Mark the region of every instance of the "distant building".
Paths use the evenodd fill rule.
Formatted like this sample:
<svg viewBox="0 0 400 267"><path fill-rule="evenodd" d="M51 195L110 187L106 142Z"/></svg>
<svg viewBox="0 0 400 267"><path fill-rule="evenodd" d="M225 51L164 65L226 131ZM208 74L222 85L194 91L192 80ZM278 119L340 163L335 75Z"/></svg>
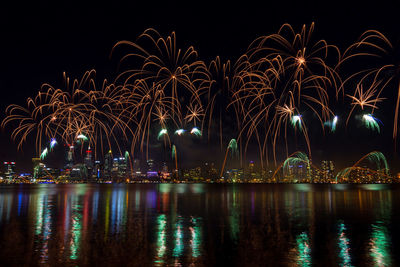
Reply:
<svg viewBox="0 0 400 267"><path fill-rule="evenodd" d="M76 180L80 182L81 181L87 181L88 177L87 168L85 164L77 164L73 166L70 173L70 179L72 180Z"/></svg>
<svg viewBox="0 0 400 267"><path fill-rule="evenodd" d="M16 163L14 162L4 162L4 174L7 179L11 180L13 178L16 173Z"/></svg>
<svg viewBox="0 0 400 267"><path fill-rule="evenodd" d="M243 169L238 169L234 168L236 169L231 169L226 172L226 175L229 182L233 182L234 183L243 181L244 177L244 173Z"/></svg>
<svg viewBox="0 0 400 267"><path fill-rule="evenodd" d="M321 165L322 175L322 181L320 182L329 182L333 179L334 175L334 170L335 170L333 161L329 160L323 160Z"/></svg>
<svg viewBox="0 0 400 267"><path fill-rule="evenodd" d="M218 175L217 171L213 162L210 163L206 162L201 169L201 175L203 178L203 179L211 181L215 181L218 179Z"/></svg>
<svg viewBox="0 0 400 267"><path fill-rule="evenodd" d="M147 162L147 172L151 172L156 171L155 168L155 164L153 159L148 159Z"/></svg>
<svg viewBox="0 0 400 267"><path fill-rule="evenodd" d="M201 167L195 167L197 168L190 169L189 172L189 176L191 180L199 181L201 178Z"/></svg>
<svg viewBox="0 0 400 267"><path fill-rule="evenodd" d="M74 164L74 146L69 144L68 149L66 156L66 160L65 169L72 169L72 168Z"/></svg>
<svg viewBox="0 0 400 267"><path fill-rule="evenodd" d="M92 151L90 147L91 146L89 146L84 159L84 163L87 169L87 172L88 178L91 178L92 176L94 164L93 165L92 155Z"/></svg>
<svg viewBox="0 0 400 267"><path fill-rule="evenodd" d="M41 159L39 158L32 158L33 168L33 178L36 179L40 177L41 171L40 162L41 164Z"/></svg>
<svg viewBox="0 0 400 267"><path fill-rule="evenodd" d="M104 157L104 178L111 178L112 174L113 162L112 152L110 149L109 151Z"/></svg>
<svg viewBox="0 0 400 267"><path fill-rule="evenodd" d="M121 179L126 177L127 175L127 159L124 157L117 157L113 159L112 173L112 177L115 178Z"/></svg>
<svg viewBox="0 0 400 267"><path fill-rule="evenodd" d="M141 176L140 160L138 159L134 159L133 164L133 174L136 178L136 176Z"/></svg>
<svg viewBox="0 0 400 267"><path fill-rule="evenodd" d="M100 161L98 160L96 160L94 165L94 169L92 175L93 178L100 179L102 176L102 171L103 167Z"/></svg>

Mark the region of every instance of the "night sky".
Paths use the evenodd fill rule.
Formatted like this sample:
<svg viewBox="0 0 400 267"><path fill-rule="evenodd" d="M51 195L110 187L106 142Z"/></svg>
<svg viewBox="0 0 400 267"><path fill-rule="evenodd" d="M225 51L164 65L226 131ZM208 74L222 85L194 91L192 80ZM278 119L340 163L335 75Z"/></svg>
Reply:
<svg viewBox="0 0 400 267"><path fill-rule="evenodd" d="M129 5L112 2L103 5L100 1L92 2L54 1L50 3L32 1L27 4L13 1L0 9L1 55L0 87L2 94L0 103L1 119L3 119L5 107L12 103L24 104L26 98L36 94L43 82L61 86L63 71L74 77L80 77L85 70L97 69L98 77L112 79L118 71L117 67L119 58L110 58L111 47L119 40L135 40L146 28L153 27L165 36L172 31L176 32L180 47L194 46L199 53L201 59L207 62L219 55L224 59L234 60L244 52L251 41L260 36L276 32L283 23L291 23L297 30L304 24L316 23L315 35L343 48L355 41L362 32L371 28L383 31L395 44L400 37L398 9L393 1L354 2L322 1L257 1L225 2L187 1L183 2L169 1L146 1L138 2L132 1ZM359 131L356 125L347 129L339 129L337 136L323 137L317 133L311 139L316 159L331 158L344 166L347 160L353 162L366 153L373 150L381 150L387 155L396 171L397 158L391 136L392 117L385 117L380 117L385 127L380 135ZM30 171L33 146L26 144L23 152L16 152L16 146L9 136L9 130L2 130L0 137L0 161L17 161L18 169ZM381 108L389 114L395 107L388 105Z"/></svg>

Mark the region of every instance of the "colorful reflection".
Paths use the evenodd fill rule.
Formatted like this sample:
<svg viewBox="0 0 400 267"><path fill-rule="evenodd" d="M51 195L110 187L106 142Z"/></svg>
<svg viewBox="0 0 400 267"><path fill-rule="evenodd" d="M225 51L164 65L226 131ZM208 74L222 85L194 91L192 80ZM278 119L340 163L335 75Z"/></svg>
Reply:
<svg viewBox="0 0 400 267"><path fill-rule="evenodd" d="M202 242L201 231L201 227L200 218L193 218L192 216L191 220L191 224L192 222L193 226L189 227L191 239L190 240L190 244L192 251L192 257L195 258L199 257L201 254L200 247Z"/></svg>
<svg viewBox="0 0 400 267"><path fill-rule="evenodd" d="M36 215L35 232L37 244L40 248L40 263L46 263L48 259L49 253L49 242L51 235L52 231L51 222L51 213L49 201L48 196L42 192L38 198L37 207L38 207Z"/></svg>
<svg viewBox="0 0 400 267"><path fill-rule="evenodd" d="M116 262L118 266L128 266L134 261L141 266L222 266L278 266L282 264L305 266L319 265L360 266L368 264L372 266L394 266L398 260L393 252L398 250L399 243L390 241L399 239L397 231L391 231L399 222L399 217L392 214L400 209L400 189L369 190L353 187L338 190L336 186L311 186L307 192L304 187L284 185L277 186L263 185L251 186L200 185L166 185L75 185L39 186L28 188L0 188L0 257L4 266L26 266L47 265L76 266L94 262L95 266L107 265ZM346 218L346 223L331 218ZM371 231L364 231L369 226Z"/></svg>
<svg viewBox="0 0 400 267"><path fill-rule="evenodd" d="M299 266L304 266L302 267L310 266L312 265L311 250L310 245L309 238L306 232L302 232L302 233L298 235L296 241L297 245L298 257L297 262Z"/></svg>
<svg viewBox="0 0 400 267"><path fill-rule="evenodd" d="M239 237L240 226L239 225L239 218L240 214L238 200L237 194L238 196L236 184L232 190L232 203L230 203L230 214L229 219L230 233L232 240L237 241Z"/></svg>
<svg viewBox="0 0 400 267"><path fill-rule="evenodd" d="M164 261L163 259L165 255L166 249L166 227L167 223L165 214L162 214L157 217L157 246L156 251L157 249L157 254L155 262L156 266L160 266L164 265Z"/></svg>
<svg viewBox="0 0 400 267"><path fill-rule="evenodd" d="M74 196L72 202L72 212L71 221L72 219L71 228L71 232L70 249L71 253L70 254L70 259L74 260L78 258L79 254L81 238L82 222L82 205L80 205L77 201L76 196Z"/></svg>
<svg viewBox="0 0 400 267"><path fill-rule="evenodd" d="M373 262L374 266L391 266L391 256L389 251L390 247L390 242L387 227L383 223L379 222L372 225L372 229L371 238L369 243L370 247L369 251Z"/></svg>
<svg viewBox="0 0 400 267"><path fill-rule="evenodd" d="M339 254L340 266L344 266L349 267L353 265L351 265L350 246L350 242L346 235L346 227L344 223L339 223L338 227L339 235L338 242L339 250Z"/></svg>
<svg viewBox="0 0 400 267"><path fill-rule="evenodd" d="M184 247L183 240L183 239L182 218L179 216L176 223L174 227L174 242L173 257L177 258L182 256Z"/></svg>

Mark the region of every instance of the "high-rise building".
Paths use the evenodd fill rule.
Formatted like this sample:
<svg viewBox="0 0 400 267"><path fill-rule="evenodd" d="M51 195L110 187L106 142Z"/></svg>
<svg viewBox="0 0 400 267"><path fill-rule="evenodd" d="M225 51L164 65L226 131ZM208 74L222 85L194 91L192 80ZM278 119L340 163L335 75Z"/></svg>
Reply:
<svg viewBox="0 0 400 267"><path fill-rule="evenodd" d="M139 176L141 175L140 160L138 159L134 159L133 164L133 172L136 177L136 175Z"/></svg>
<svg viewBox="0 0 400 267"><path fill-rule="evenodd" d="M152 172L155 171L155 167L154 160L152 159L148 159L147 162L147 170L148 172Z"/></svg>
<svg viewBox="0 0 400 267"><path fill-rule="evenodd" d="M230 181L234 183L243 181L244 172L243 169L239 169L233 168L235 169L231 169L226 172L227 176L227 177Z"/></svg>
<svg viewBox="0 0 400 267"><path fill-rule="evenodd" d="M193 180L200 180L201 176L201 167L195 167L197 168L190 169L189 172L189 177Z"/></svg>
<svg viewBox="0 0 400 267"><path fill-rule="evenodd" d="M10 180L13 178L16 172L16 163L14 162L4 162L4 173L6 178Z"/></svg>
<svg viewBox="0 0 400 267"><path fill-rule="evenodd" d="M84 163L87 169L88 177L92 177L93 167L94 167L93 164L92 155L92 151L89 145L87 152L86 150L86 155L84 159Z"/></svg>
<svg viewBox="0 0 400 267"><path fill-rule="evenodd" d="M167 173L168 171L168 167L166 162L163 162L162 171L163 172Z"/></svg>
<svg viewBox="0 0 400 267"><path fill-rule="evenodd" d="M127 158L125 157L120 157L118 158L114 158L114 164L113 169L116 170L116 173L119 178L125 178L127 174Z"/></svg>
<svg viewBox="0 0 400 267"><path fill-rule="evenodd" d="M65 169L72 169L72 168L74 164L74 147L73 145L69 145L68 147L68 151L66 157L66 162Z"/></svg>
<svg viewBox="0 0 400 267"><path fill-rule="evenodd" d="M104 177L107 178L111 178L112 174L113 162L112 152L110 149L109 151L104 157Z"/></svg>
<svg viewBox="0 0 400 267"><path fill-rule="evenodd" d="M102 176L102 169L101 162L98 160L95 161L94 170L92 174L92 177L94 177L98 179L100 179Z"/></svg>
<svg viewBox="0 0 400 267"><path fill-rule="evenodd" d="M321 165L322 175L323 182L328 182L332 180L334 176L334 165L333 161L329 160L323 160Z"/></svg>
<svg viewBox="0 0 400 267"><path fill-rule="evenodd" d="M257 176L257 174L255 170L255 165L254 161L250 161L249 164L248 169L248 173L245 178L248 180L252 180L256 178Z"/></svg>
<svg viewBox="0 0 400 267"><path fill-rule="evenodd" d="M41 175L41 165L40 167L41 159L39 158L32 158L33 168L33 177L34 179L38 179Z"/></svg>

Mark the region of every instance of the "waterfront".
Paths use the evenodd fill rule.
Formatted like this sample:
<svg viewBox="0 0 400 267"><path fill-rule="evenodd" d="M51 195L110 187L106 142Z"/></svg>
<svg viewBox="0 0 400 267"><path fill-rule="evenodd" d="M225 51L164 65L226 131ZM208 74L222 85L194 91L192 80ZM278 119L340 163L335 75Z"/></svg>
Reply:
<svg viewBox="0 0 400 267"><path fill-rule="evenodd" d="M63 185L43 184L39 185L4 185L0 187L0 256L4 266L66 265L73 266L103 265L108 266L161 266L165 265L188 266L245 266L309 266L313 265L342 266L393 266L400 261L395 252L400 249L400 232L396 227L400 222L400 185L324 185L296 184L292 185L256 184L86 184Z"/></svg>

